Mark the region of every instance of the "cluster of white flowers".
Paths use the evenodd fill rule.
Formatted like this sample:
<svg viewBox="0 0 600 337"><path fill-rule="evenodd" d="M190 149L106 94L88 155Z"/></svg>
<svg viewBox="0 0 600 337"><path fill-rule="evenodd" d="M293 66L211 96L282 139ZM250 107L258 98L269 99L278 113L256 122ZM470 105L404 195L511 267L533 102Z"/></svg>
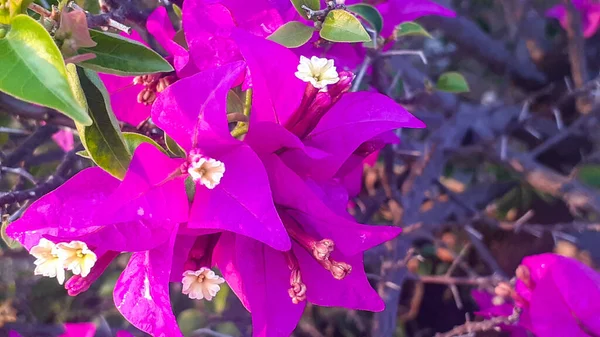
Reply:
<svg viewBox="0 0 600 337"><path fill-rule="evenodd" d="M56 277L61 286L65 280L65 270L71 271L75 275L80 275L85 278L89 273L97 260L96 254L87 247L86 243L79 241L72 241L68 243L60 243L56 244L42 237L38 245L31 248L30 253L37 259L34 263L36 266L34 274L49 277Z"/></svg>

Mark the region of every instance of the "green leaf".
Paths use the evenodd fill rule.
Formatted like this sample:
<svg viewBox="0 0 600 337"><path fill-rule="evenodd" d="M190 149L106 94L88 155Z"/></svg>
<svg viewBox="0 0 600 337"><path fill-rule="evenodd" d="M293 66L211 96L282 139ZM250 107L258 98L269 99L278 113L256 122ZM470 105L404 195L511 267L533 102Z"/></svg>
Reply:
<svg viewBox="0 0 600 337"><path fill-rule="evenodd" d="M138 133L128 132L124 132L123 135L127 149L128 149L129 153L133 154L138 146L143 143L148 143L154 146L162 152L167 154L167 151L163 148L154 140L144 135Z"/></svg>
<svg viewBox="0 0 600 337"><path fill-rule="evenodd" d="M25 101L56 109L81 124L89 125L92 121L73 95L67 77L66 69L59 49L43 26L27 15L17 15L12 22L12 26L4 38L0 40L0 90L8 94Z"/></svg>
<svg viewBox="0 0 600 337"><path fill-rule="evenodd" d="M348 10L358 15L368 22L379 34L383 27L383 19L379 11L374 7L370 5L366 4L358 4L352 5L347 7Z"/></svg>
<svg viewBox="0 0 600 337"><path fill-rule="evenodd" d="M90 30L90 37L98 44L94 47L88 48L81 48L78 50L80 54L87 53L92 53L97 56L93 59L79 63L80 66L100 72L125 76L139 75L152 73L167 72L173 71L172 66L162 57L159 54L140 43L120 36L115 34L102 32L95 30Z"/></svg>
<svg viewBox="0 0 600 337"><path fill-rule="evenodd" d="M124 177L128 166L131 160L131 155L126 144L115 117L111 109L109 96L101 80L95 72L87 69L78 68L69 63L68 67L70 79L73 83L79 82L82 90L76 94L80 100L82 106L86 106L89 114L93 121L92 125L86 126L76 123L80 138L91 159L100 167L112 175L120 179Z"/></svg>
<svg viewBox="0 0 600 337"><path fill-rule="evenodd" d="M191 203L193 203L196 189L196 184L192 178L190 177L192 176L188 176L185 180L186 193L189 201Z"/></svg>
<svg viewBox="0 0 600 337"><path fill-rule="evenodd" d="M409 21L402 23L395 28L394 33L396 38L404 36L414 35L423 36L430 38L432 38L428 31L423 28L422 26L417 23Z"/></svg>
<svg viewBox="0 0 600 337"><path fill-rule="evenodd" d="M594 164L590 164L579 167L577 171L577 176L579 180L583 183L596 188L600 188L600 165Z"/></svg>
<svg viewBox="0 0 600 337"><path fill-rule="evenodd" d="M266 38L270 40L278 43L286 47L291 48L296 48L301 46L308 42L312 36L315 29L297 21L291 21L278 28L278 29Z"/></svg>
<svg viewBox="0 0 600 337"><path fill-rule="evenodd" d="M165 133L164 137L167 148L171 153L178 157L184 158L186 157L186 153L184 149L179 146L176 141L166 134Z"/></svg>
<svg viewBox="0 0 600 337"><path fill-rule="evenodd" d="M332 10L327 16L324 21L319 35L324 39L335 42L366 42L372 40L358 19L350 13L344 10Z"/></svg>
<svg viewBox="0 0 600 337"><path fill-rule="evenodd" d="M138 146L143 143L148 143L154 146L162 152L167 154L167 151L163 148L154 140L144 135L136 133L130 132L124 132L123 135L126 147L131 154L133 154ZM75 153L83 158L92 159L90 155L87 150L83 150Z"/></svg>
<svg viewBox="0 0 600 337"><path fill-rule="evenodd" d="M309 8L314 11L316 11L320 9L320 0L291 0L292 3L295 8L299 14L303 17L307 19L309 19L306 10L301 7L305 6Z"/></svg>
<svg viewBox="0 0 600 337"><path fill-rule="evenodd" d="M455 72L446 72L441 75L438 79L436 86L436 90L454 93L460 93L469 92L469 88L468 84L462 74Z"/></svg>
<svg viewBox="0 0 600 337"><path fill-rule="evenodd" d="M178 5L174 4L172 4L173 8L173 10L176 16L180 19L182 19L182 10Z"/></svg>

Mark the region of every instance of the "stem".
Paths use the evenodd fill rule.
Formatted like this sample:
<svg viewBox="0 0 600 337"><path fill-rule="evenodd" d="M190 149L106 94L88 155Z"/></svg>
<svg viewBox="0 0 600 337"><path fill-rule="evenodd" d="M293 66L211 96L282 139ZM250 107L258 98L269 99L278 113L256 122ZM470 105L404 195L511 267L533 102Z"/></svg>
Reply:
<svg viewBox="0 0 600 337"><path fill-rule="evenodd" d="M248 124L244 123L240 123L232 130L231 135L235 138L245 135L248 131Z"/></svg>
<svg viewBox="0 0 600 337"><path fill-rule="evenodd" d="M245 92L245 98L244 102L243 113L245 116L249 116L250 114L252 103L253 90L254 89L250 88Z"/></svg>

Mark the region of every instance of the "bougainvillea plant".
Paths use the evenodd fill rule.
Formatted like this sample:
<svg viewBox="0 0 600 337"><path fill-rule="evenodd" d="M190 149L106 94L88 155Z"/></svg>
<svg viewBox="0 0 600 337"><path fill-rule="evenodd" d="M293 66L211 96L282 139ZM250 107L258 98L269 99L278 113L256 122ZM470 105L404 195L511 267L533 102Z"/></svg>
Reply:
<svg viewBox="0 0 600 337"><path fill-rule="evenodd" d="M455 16L453 12L429 0L346 1L292 0L185 0L182 12L159 7L150 12L139 34L111 17L86 12L74 3L65 0L50 10L30 1L0 0L0 91L21 100L58 111L71 119L74 129L54 137L66 152L82 144L78 156L91 159L89 166L36 200L3 230L32 254L33 274L55 279L72 297L87 291L117 258L129 261L115 283L113 297L116 309L136 328L153 336L183 336L172 308L170 286L175 283L190 300L212 301L224 287L229 287L252 316L253 336L290 336L308 304L381 312L384 302L368 281L363 262L363 252L398 236L402 230L396 226L359 224L346 210L350 197L358 194L363 162L372 163L379 149L399 141L396 130L424 128L424 124L391 98L379 92L358 90L372 59L386 56L398 38L408 35L430 35L413 20L425 15ZM560 330L563 336L598 335L598 275L573 261L549 254L525 258L511 297L510 311L487 304L483 311L488 317L520 311L519 323L506 328L525 328L543 337ZM90 323L65 325L64 336L94 335L96 327ZM578 286L590 295L586 298L576 297L563 287L565 273L577 275ZM447 91L460 92L469 89L460 74L443 77ZM587 14L586 32L596 30L593 7L576 6ZM138 130L150 123L159 131L144 135ZM550 14L562 19L564 12L559 8Z"/></svg>

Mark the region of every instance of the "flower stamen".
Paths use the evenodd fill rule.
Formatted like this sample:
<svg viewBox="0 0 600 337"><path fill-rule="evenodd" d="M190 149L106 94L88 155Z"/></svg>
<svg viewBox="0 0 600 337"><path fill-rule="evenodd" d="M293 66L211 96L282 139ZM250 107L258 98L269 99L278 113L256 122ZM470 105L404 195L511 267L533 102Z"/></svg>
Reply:
<svg viewBox="0 0 600 337"><path fill-rule="evenodd" d="M305 284L303 283L300 270L299 264L295 255L291 252L286 252L285 254L289 267L291 271L290 278L290 284L291 288L287 290L293 304L297 304L305 300L306 300L306 292L307 288Z"/></svg>

